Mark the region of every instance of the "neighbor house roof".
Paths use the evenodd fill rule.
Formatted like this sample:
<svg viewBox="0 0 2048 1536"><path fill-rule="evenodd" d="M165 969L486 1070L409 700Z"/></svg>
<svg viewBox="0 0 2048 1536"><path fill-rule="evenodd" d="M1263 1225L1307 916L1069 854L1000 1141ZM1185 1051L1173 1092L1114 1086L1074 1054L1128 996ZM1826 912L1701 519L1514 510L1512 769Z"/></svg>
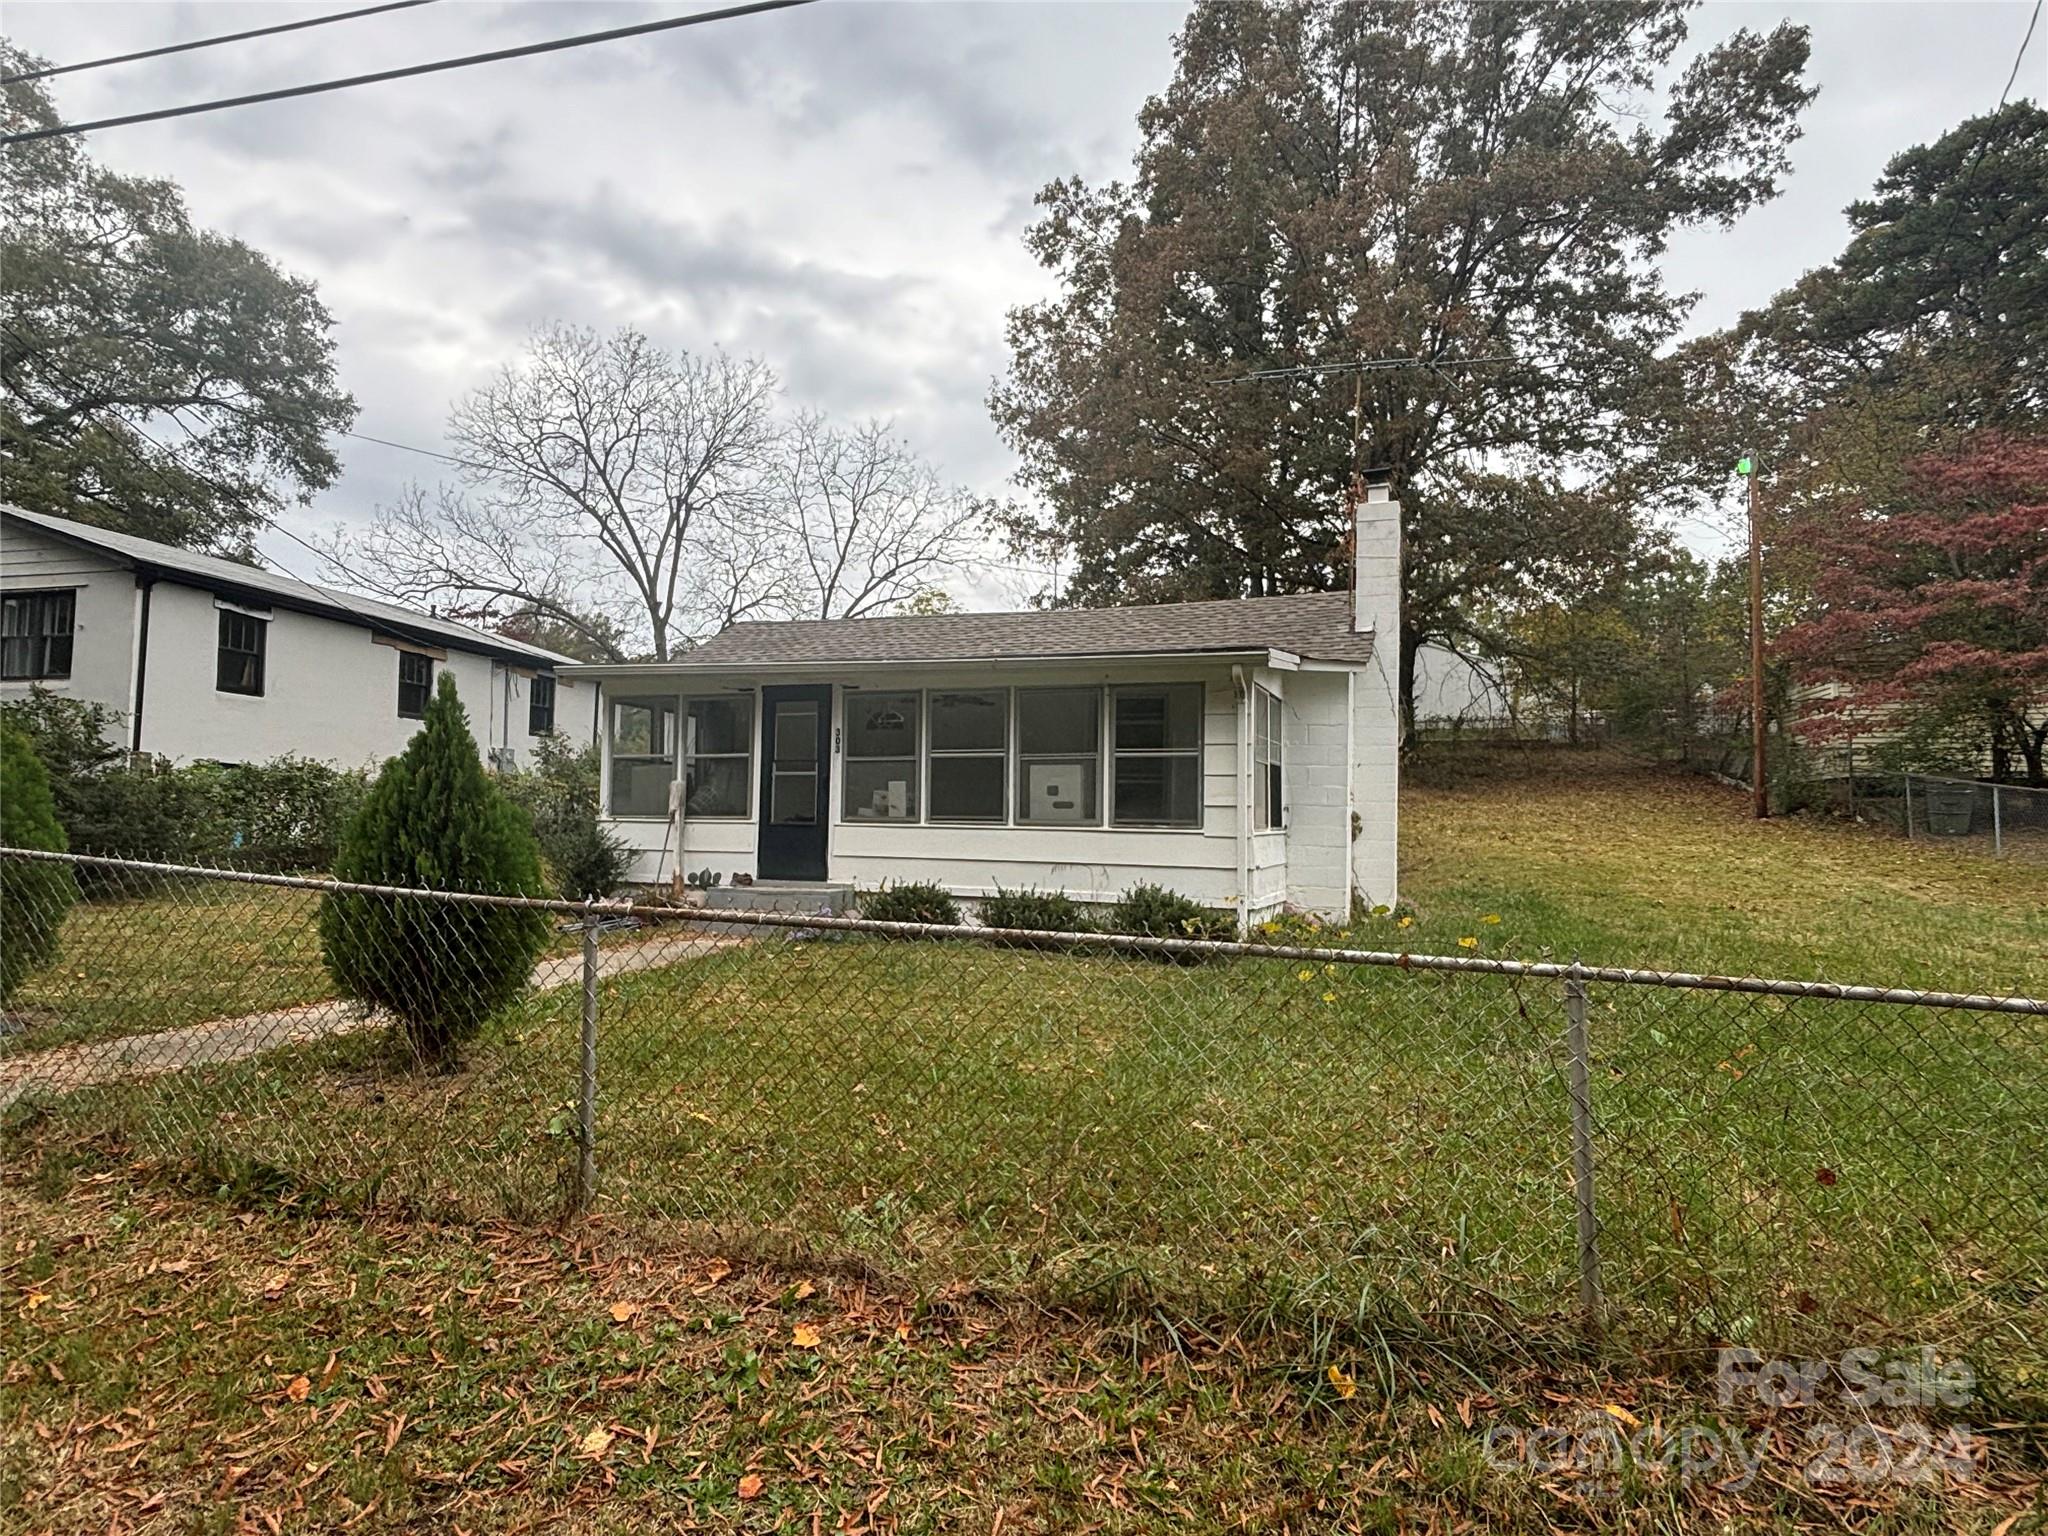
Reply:
<svg viewBox="0 0 2048 1536"><path fill-rule="evenodd" d="M1373 635L1353 631L1348 593L1328 592L1269 597L1106 608L882 617L813 621L761 621L734 624L678 660L683 665L777 665L794 663L908 662L1227 653L1274 649L1321 661L1362 664L1372 657Z"/></svg>
<svg viewBox="0 0 2048 1536"><path fill-rule="evenodd" d="M71 520L6 505L0 507L0 518L26 524L66 542L103 553L141 573L179 581L241 600L319 614L427 645L448 646L532 665L550 666L571 661L569 657L453 621L221 557L204 554Z"/></svg>

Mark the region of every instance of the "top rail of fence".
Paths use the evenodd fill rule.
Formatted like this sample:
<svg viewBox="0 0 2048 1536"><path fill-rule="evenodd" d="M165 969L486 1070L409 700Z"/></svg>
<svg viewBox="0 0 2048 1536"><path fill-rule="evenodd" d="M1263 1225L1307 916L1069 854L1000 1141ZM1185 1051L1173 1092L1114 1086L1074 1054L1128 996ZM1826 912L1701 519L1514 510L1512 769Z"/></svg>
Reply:
<svg viewBox="0 0 2048 1536"><path fill-rule="evenodd" d="M1024 929L886 921L855 917L724 908L687 908L626 900L572 900L429 889L78 854L0 847L0 857L253 885L538 910L591 921L631 917L774 929L868 933L903 938L956 938L1166 955L1274 958L1445 973L1485 974L1541 980L1564 980L1818 1000L2048 1016L2048 998L1710 974L1553 961L1532 961L1293 944Z"/></svg>
<svg viewBox="0 0 2048 1536"><path fill-rule="evenodd" d="M1965 785L1977 788L2017 794L2048 794L2048 788L2014 783L2002 780L1935 773L1912 770L1897 775L1905 779Z"/></svg>

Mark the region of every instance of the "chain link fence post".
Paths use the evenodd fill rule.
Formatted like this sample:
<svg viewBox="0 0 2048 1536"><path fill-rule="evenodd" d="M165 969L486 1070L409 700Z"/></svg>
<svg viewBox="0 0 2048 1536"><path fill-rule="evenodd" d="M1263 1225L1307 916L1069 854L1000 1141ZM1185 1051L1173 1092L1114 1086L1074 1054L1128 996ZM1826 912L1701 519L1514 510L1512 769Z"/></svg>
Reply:
<svg viewBox="0 0 2048 1536"><path fill-rule="evenodd" d="M1563 984L1568 1026L1569 1078L1577 1259L1580 1309L1588 1332L1597 1337L1604 1329L1604 1311L1598 1250L1598 1221L1594 1197L1594 1154L1587 1013L1587 989L1576 957Z"/></svg>
<svg viewBox="0 0 2048 1536"><path fill-rule="evenodd" d="M587 1212L594 1201L596 1177L595 1143L596 1137L598 983L597 917L587 902L581 929L581 980L582 984L578 1108L578 1136L579 1152L576 1207L578 1215Z"/></svg>

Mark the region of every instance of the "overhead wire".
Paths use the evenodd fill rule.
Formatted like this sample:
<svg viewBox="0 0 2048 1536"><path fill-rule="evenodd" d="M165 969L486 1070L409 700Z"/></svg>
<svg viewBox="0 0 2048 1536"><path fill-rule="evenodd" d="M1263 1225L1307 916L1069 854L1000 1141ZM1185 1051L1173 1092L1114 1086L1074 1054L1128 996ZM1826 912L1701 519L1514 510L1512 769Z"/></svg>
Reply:
<svg viewBox="0 0 2048 1536"><path fill-rule="evenodd" d="M749 3L659 20L336 79L82 122L41 127L0 136L0 147L289 99L571 49L811 4L817 0L753 0Z"/></svg>
<svg viewBox="0 0 2048 1536"><path fill-rule="evenodd" d="M373 15L431 4L437 0L384 0L384 3L282 23L66 64L45 66L0 77L0 86L4 86L134 62L326 25Z"/></svg>

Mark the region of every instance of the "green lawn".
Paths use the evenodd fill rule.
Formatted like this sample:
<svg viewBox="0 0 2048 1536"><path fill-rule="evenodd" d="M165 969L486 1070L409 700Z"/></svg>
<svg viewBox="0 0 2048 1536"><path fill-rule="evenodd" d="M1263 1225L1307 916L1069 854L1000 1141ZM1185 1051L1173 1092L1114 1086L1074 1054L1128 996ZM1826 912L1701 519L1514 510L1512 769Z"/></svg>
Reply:
<svg viewBox="0 0 2048 1536"><path fill-rule="evenodd" d="M312 1002L332 995L314 925L319 899L311 890L201 881L168 882L152 877L148 891L124 898L81 902L66 919L59 956L51 967L31 975L9 1001L9 1010L24 1027L20 1034L0 1038L0 1058L83 1041L109 1039Z"/></svg>
<svg viewBox="0 0 2048 1536"><path fill-rule="evenodd" d="M1535 756L1466 755L1455 787L1431 787L1412 773L1402 798L1404 894L1422 913L1412 941L1417 949L1437 948L1478 931L1485 913L1498 914L1516 952L1618 964L2048 996L2048 865L2004 861L1825 818L1749 819L1747 795L1700 778L1589 753Z"/></svg>
<svg viewBox="0 0 2048 1536"><path fill-rule="evenodd" d="M890 1273L1075 1297L1109 1285L1196 1308L1218 1302L1347 1318L1393 1334L1457 1335L1468 1349L1539 1337L1570 1347L1575 1279L1562 1011L1555 987L1264 958L1181 967L1119 957L860 940L750 943L602 984L598 1161L602 1212L633 1223L675 1221L727 1248L869 1262ZM1592 1016L1604 1258L1617 1338L1635 1348L1728 1340L1833 1349L1876 1337L1966 1343L2023 1383L2048 1362L2040 1317L2027 1306L2048 1263L2048 1196L2038 1165L2048 1021L1596 987ZM375 1036L343 1036L243 1062L70 1095L25 1134L57 1140L113 1132L148 1155L349 1204L401 1201L430 1214L536 1222L565 1208L574 1179L578 998L568 989L534 996L474 1047L467 1071L421 1078L390 1072Z"/></svg>
<svg viewBox="0 0 2048 1536"><path fill-rule="evenodd" d="M1006 1531L1491 1528L1992 1530L2039 1488L2048 1405L2048 1199L2038 1153L2048 1114L2048 1020L1596 987L1591 1007L1602 1251L1613 1331L1592 1351L1577 1330L1561 1006L1556 986L1259 958L1194 965L950 943L837 939L737 945L602 984L595 1219L549 1236L576 1187L577 995L539 992L494 1025L453 1075L404 1075L365 1034L13 1108L0 1129L0 1321L0 1513L28 1507L55 1528L259 1526L635 1529L655 1520L717 1527ZM1412 913L1366 920L1344 943L2042 991L2044 874L1819 823L1749 824L1721 790L1585 760L1562 772L1410 793L1404 806ZM1477 1439L1493 1421L1700 1420L1713 1344L1936 1346L1967 1355L1982 1378L1969 1421L2001 1425L1975 1485L1815 1495L1792 1456L1746 1491L1632 1473L1617 1493L1487 1471ZM40 1007L129 1030L144 1013L108 995L154 976L153 1016L174 1022L290 999L310 979L304 909L238 898L208 912L241 969L151 956L190 949L190 897L80 909Z"/></svg>

